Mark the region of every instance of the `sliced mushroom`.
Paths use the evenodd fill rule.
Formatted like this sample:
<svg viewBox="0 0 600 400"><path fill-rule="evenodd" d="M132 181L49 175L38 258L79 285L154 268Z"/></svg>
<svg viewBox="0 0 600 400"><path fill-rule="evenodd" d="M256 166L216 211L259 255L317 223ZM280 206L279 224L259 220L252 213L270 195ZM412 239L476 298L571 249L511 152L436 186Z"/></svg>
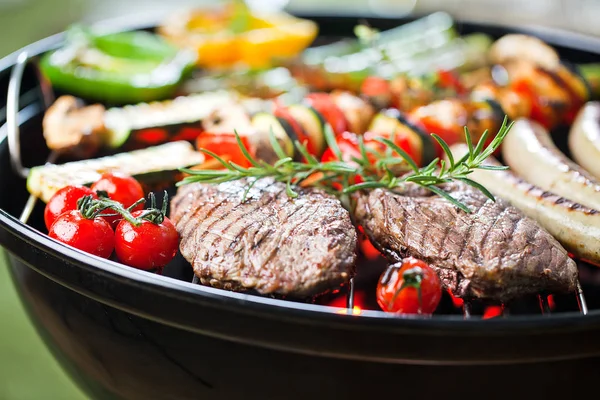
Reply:
<svg viewBox="0 0 600 400"><path fill-rule="evenodd" d="M363 134L367 129L375 113L373 106L361 98L347 91L337 90L331 92L331 98L343 113L347 121L349 131L358 134Z"/></svg>
<svg viewBox="0 0 600 400"><path fill-rule="evenodd" d="M489 51L489 61L494 64L504 64L514 60L528 61L549 70L556 70L560 64L560 59L557 52L550 46L538 38L532 36L521 34L507 34L494 42Z"/></svg>
<svg viewBox="0 0 600 400"><path fill-rule="evenodd" d="M233 133L235 129L239 133L252 129L251 121L247 111L242 105L232 103L221 106L210 113L202 122L202 130L213 133Z"/></svg>
<svg viewBox="0 0 600 400"><path fill-rule="evenodd" d="M43 134L49 149L80 157L88 157L95 153L102 144L105 130L104 117L105 107L99 104L85 106L81 100L71 96L66 95L58 98L45 114L43 121Z"/></svg>

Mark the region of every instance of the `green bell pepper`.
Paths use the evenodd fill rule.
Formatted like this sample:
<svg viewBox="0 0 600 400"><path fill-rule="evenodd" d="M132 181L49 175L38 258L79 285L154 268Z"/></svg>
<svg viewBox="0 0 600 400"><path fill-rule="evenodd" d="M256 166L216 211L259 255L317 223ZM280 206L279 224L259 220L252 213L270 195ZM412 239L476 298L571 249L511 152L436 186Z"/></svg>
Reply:
<svg viewBox="0 0 600 400"><path fill-rule="evenodd" d="M40 61L41 70L55 88L76 96L95 101L100 101L109 104L126 104L161 100L173 96L182 80L191 72L196 62L196 53L190 50L180 49L169 43L159 36L145 31L134 31L97 35L80 26L72 26L67 33L66 44L57 50L43 55Z"/></svg>

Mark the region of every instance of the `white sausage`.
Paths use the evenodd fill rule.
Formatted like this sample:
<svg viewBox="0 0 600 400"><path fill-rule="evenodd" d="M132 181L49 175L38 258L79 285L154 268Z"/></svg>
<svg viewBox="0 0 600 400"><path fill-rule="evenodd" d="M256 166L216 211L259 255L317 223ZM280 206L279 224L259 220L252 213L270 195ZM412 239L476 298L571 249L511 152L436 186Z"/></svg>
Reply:
<svg viewBox="0 0 600 400"><path fill-rule="evenodd" d="M516 175L544 190L549 191L573 201L594 209L600 210L600 183L588 172L571 160L556 147L548 131L538 123L525 119L518 119L502 143L502 155L505 162Z"/></svg>
<svg viewBox="0 0 600 400"><path fill-rule="evenodd" d="M561 243L567 250L578 258L600 265L600 212L586 207L535 186L518 177L509 171L493 171L476 169L469 177L484 186L496 196L504 199L520 210L527 216L535 220ZM466 145L461 144L451 147L455 159L462 157L467 151ZM487 163L499 165L493 158L489 157Z"/></svg>
<svg viewBox="0 0 600 400"><path fill-rule="evenodd" d="M585 104L579 112L570 130L568 143L570 151L574 159L578 163L596 177L600 180L600 102L593 101Z"/></svg>

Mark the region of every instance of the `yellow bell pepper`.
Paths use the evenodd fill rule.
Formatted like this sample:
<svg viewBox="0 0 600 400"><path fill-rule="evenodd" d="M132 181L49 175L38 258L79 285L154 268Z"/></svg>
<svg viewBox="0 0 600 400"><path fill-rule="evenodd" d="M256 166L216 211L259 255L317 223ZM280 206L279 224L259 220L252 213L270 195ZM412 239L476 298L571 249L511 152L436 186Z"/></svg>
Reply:
<svg viewBox="0 0 600 400"><path fill-rule="evenodd" d="M240 64L252 68L270 67L274 61L295 56L311 44L317 35L319 26L312 21L298 18L283 12L261 15L250 12L241 2L234 2L222 8L214 9L201 9L174 14L168 18L157 29L158 33L179 47L193 48L198 52L197 66L208 68L225 68Z"/></svg>

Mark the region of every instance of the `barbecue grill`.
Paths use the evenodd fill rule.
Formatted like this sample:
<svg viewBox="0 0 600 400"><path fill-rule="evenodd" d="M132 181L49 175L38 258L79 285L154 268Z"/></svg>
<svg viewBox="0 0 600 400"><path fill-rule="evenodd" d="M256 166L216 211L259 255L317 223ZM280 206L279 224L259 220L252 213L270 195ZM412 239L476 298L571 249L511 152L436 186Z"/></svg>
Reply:
<svg viewBox="0 0 600 400"><path fill-rule="evenodd" d="M462 303L446 294L434 316L395 316L379 311L373 298L375 282L386 264L361 261L358 276L340 292L310 302L270 298L230 292L199 285L185 261L178 257L160 275L136 270L66 247L48 238L43 233L43 204L28 195L24 182L29 167L58 159L46 149L40 128L43 112L56 96L37 70L36 56L61 44L64 36L59 34L29 46L0 61L0 220L0 244L6 248L14 282L36 326L52 351L81 386L94 398L158 399L311 398L356 398L364 396L420 394L426 397L482 394L491 399L517 393L536 397L573 396L588 389L600 364L600 291L600 269L581 262L579 291L564 296L544 293L505 304L487 304L466 299ZM558 30L519 30L537 35L557 48L563 58L575 62L591 61L600 55L600 40ZM359 17L304 16L320 23L320 43L350 35ZM463 21L459 24L463 33L482 31L497 37L514 29ZM367 21L379 30L394 27L405 20L378 18ZM566 127L552 132L558 146L566 152ZM152 29L153 23L143 23L130 29Z"/></svg>

